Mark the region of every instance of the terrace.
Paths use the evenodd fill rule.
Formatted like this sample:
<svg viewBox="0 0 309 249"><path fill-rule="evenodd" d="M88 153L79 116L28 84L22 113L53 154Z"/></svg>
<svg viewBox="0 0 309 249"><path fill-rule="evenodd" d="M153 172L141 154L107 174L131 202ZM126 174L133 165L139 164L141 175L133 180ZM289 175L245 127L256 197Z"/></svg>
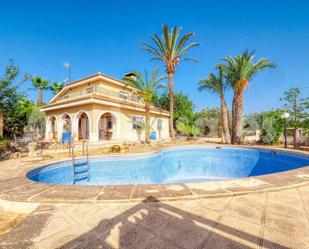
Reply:
<svg viewBox="0 0 309 249"><path fill-rule="evenodd" d="M73 91L61 96L57 99L58 101L62 100L75 98L81 96L89 95L95 93L97 93L108 97L112 97L118 99L135 102L142 103L142 99L136 94L130 94L124 91L116 91L104 88L105 87L96 86L92 86L85 89L83 89L79 91Z"/></svg>

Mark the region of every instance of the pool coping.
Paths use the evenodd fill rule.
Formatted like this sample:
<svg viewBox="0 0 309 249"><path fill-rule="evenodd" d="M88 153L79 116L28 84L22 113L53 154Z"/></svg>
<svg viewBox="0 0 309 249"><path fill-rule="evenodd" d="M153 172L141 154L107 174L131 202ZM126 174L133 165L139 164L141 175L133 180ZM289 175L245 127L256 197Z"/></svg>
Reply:
<svg viewBox="0 0 309 249"><path fill-rule="evenodd" d="M283 190L309 184L309 166L305 166L297 169L265 175L234 179L230 179L215 181L184 183L158 184L122 185L60 185L35 182L24 176L33 169L41 167L47 164L68 160L57 160L48 160L43 162L25 163L23 169L16 174L12 173L4 177L0 176L0 200L7 201L33 203L93 203L116 202L133 202L161 200L178 200L182 199L189 200L204 198L222 197ZM206 145L201 144L199 145L188 145L172 146L151 152L143 153L127 154L131 156L138 155L151 155L170 148L193 147L214 147L218 146L225 147L234 147L281 151L296 154L309 156L309 152L298 151L296 152L292 150L279 148L268 148L257 146ZM123 155L112 155L116 157L124 156ZM90 157L105 157L103 155Z"/></svg>

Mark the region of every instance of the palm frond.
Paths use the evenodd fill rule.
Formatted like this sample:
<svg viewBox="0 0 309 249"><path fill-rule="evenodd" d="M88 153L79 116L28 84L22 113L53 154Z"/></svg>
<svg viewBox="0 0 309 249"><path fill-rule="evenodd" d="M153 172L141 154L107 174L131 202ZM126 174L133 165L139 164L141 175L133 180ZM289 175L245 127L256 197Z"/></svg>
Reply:
<svg viewBox="0 0 309 249"><path fill-rule="evenodd" d="M222 59L225 63L225 75L228 80L230 85L236 90L239 82L244 81L249 81L256 75L260 72L268 68L275 68L275 65L267 59L263 58L255 62L254 57L255 59L255 51L249 52L249 50L245 50L243 53L234 57L229 56Z"/></svg>
<svg viewBox="0 0 309 249"><path fill-rule="evenodd" d="M190 32L180 37L181 28L177 26L170 28L166 25L162 25L161 36L156 33L150 36L153 44L150 44L146 42L142 42L142 49L154 55L154 57L150 60L160 60L164 62L166 66L166 71L174 72L176 67L180 60L188 60L197 61L197 59L185 58L181 58L188 53L191 48L201 45L196 42L194 42L188 45L185 44L194 36L194 33Z"/></svg>
<svg viewBox="0 0 309 249"><path fill-rule="evenodd" d="M189 45L182 49L181 50L178 54L179 57L180 55L180 57L185 54L189 52L187 51L192 48L200 45L200 43L196 42L194 42L190 44Z"/></svg>

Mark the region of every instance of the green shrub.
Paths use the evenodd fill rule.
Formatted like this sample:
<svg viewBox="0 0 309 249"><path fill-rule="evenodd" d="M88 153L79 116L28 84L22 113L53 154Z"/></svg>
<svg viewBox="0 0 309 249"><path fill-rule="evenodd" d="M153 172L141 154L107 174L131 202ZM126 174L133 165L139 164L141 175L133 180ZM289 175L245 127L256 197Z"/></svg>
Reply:
<svg viewBox="0 0 309 249"><path fill-rule="evenodd" d="M0 150L3 150L9 147L10 144L8 140L7 140L2 137L0 137Z"/></svg>

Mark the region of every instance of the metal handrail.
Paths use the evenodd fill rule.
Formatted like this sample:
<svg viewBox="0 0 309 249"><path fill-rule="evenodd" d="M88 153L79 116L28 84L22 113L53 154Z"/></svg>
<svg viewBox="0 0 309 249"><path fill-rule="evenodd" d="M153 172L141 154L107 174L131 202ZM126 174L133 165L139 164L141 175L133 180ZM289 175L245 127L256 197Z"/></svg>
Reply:
<svg viewBox="0 0 309 249"><path fill-rule="evenodd" d="M72 143L71 152L72 150L72 155L73 179L73 184L74 184L78 181L87 179L85 180L89 181L90 177L90 172L89 159L88 146L88 142L86 145L86 160L85 162L81 162L75 159L74 148L74 143ZM81 172L82 171L77 171L76 168L78 166L86 166L86 170ZM83 174L83 173L87 174L86 176L81 178L77 178L77 175L81 173ZM84 153L84 142L83 144L83 155Z"/></svg>
<svg viewBox="0 0 309 249"><path fill-rule="evenodd" d="M81 96L92 93L99 93L104 95L118 98L123 100L127 100L135 102L142 103L142 99L135 94L130 94L126 97L123 97L125 96L121 94L121 91L116 91L108 89L98 86L93 86L86 88L79 91L69 93L64 95L58 98L60 99L57 100L69 99L75 97Z"/></svg>

